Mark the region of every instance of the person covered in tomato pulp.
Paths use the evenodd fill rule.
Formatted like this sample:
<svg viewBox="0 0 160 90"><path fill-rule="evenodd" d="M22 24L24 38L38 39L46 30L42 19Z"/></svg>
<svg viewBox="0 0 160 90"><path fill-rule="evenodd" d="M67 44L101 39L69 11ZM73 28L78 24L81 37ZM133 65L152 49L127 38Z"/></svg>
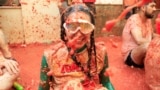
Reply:
<svg viewBox="0 0 160 90"><path fill-rule="evenodd" d="M94 35L95 24L94 17L92 13L88 7L84 4L76 4L69 6L63 13L61 17L61 40L57 41L54 42L49 48L44 51L44 53L41 64L40 79L39 90L70 90L114 90L114 88L111 82L110 81L109 76L105 76L104 74L106 70L108 67L108 59L106 51L106 48L103 42L95 42Z"/></svg>
<svg viewBox="0 0 160 90"><path fill-rule="evenodd" d="M0 30L0 90L11 90L12 87L14 87L14 83L15 83L18 77L20 72L19 68L19 64L18 63L12 56L11 50L10 52L7 42L7 41L3 32L1 28Z"/></svg>
<svg viewBox="0 0 160 90"><path fill-rule="evenodd" d="M129 66L133 66L139 68L144 68L144 61L146 56L146 52L150 43L154 37L159 37L159 35L155 33L152 24L151 19L153 18L156 11L156 4L154 0L151 0L151 1L141 6L137 14L132 15L127 21L123 30L122 35L122 56L123 54L125 64L127 64Z"/></svg>

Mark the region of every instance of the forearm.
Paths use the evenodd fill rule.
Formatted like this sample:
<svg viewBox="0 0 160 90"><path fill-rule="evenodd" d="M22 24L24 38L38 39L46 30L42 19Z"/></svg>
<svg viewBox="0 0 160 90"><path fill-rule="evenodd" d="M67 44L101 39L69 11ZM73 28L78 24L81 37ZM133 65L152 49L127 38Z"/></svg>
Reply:
<svg viewBox="0 0 160 90"><path fill-rule="evenodd" d="M2 31L0 31L0 48L2 53L4 57L12 57L12 55L9 49L8 43L6 42L5 37Z"/></svg>
<svg viewBox="0 0 160 90"><path fill-rule="evenodd" d="M11 58L12 56L12 55L8 48L3 48L2 51L4 57L7 58Z"/></svg>
<svg viewBox="0 0 160 90"><path fill-rule="evenodd" d="M146 43L149 43L150 41L150 39L142 38L140 38L137 40L136 41L138 45L142 45Z"/></svg>

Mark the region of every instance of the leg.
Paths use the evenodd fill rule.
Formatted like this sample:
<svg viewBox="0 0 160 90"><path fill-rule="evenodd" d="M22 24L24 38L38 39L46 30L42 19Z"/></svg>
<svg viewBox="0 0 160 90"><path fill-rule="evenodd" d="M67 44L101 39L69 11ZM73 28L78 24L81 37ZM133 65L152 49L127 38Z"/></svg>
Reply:
<svg viewBox="0 0 160 90"><path fill-rule="evenodd" d="M149 46L149 43L144 43L146 44L141 45L136 48L132 50L131 57L134 63L136 63L138 65L143 65L144 64L144 60L148 46Z"/></svg>
<svg viewBox="0 0 160 90"><path fill-rule="evenodd" d="M132 50L131 52L130 50L129 56L128 54L126 61L125 59L125 64L127 64L129 66L133 66L137 68L144 68L144 65L143 64L141 65L136 64L131 57Z"/></svg>

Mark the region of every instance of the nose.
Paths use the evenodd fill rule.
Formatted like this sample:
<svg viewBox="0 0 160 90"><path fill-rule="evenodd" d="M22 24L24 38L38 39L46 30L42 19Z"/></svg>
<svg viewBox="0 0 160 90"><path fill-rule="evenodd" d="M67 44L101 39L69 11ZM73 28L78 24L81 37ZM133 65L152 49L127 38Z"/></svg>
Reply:
<svg viewBox="0 0 160 90"><path fill-rule="evenodd" d="M82 28L81 27L77 27L77 28L76 32L79 33L83 34L81 31Z"/></svg>
<svg viewBox="0 0 160 90"><path fill-rule="evenodd" d="M153 11L156 11L158 9L155 7L153 7Z"/></svg>
<svg viewBox="0 0 160 90"><path fill-rule="evenodd" d="M154 10L155 11L158 9L155 7Z"/></svg>

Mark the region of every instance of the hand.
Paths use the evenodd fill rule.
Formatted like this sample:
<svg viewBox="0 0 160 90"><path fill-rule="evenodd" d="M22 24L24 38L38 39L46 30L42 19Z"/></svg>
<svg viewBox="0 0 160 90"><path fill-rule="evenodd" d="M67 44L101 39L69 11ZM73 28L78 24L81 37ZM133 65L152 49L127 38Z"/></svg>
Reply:
<svg viewBox="0 0 160 90"><path fill-rule="evenodd" d="M5 68L6 68L9 73L12 74L17 74L19 72L18 63L16 61L12 60L6 60L2 62L0 62L0 74L2 74L2 69Z"/></svg>

